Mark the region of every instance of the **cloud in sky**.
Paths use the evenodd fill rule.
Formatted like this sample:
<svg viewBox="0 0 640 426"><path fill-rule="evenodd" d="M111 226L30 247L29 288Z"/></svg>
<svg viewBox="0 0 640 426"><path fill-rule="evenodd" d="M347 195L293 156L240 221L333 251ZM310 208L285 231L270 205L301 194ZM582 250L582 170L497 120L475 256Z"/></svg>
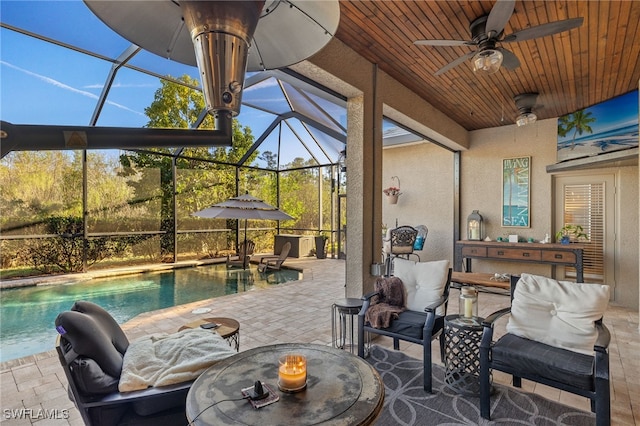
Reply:
<svg viewBox="0 0 640 426"><path fill-rule="evenodd" d="M118 82L111 84L111 88L138 88L155 87L154 85L150 84L127 84L117 83ZM88 89L97 89L102 90L104 86L104 84L99 83L97 84L87 85L83 86L83 88Z"/></svg>
<svg viewBox="0 0 640 426"><path fill-rule="evenodd" d="M5 61L0 60L0 64L8 67L38 79L56 87L91 98L98 100L98 96L90 92L74 88L54 79L33 72L16 66ZM121 109L143 116L144 114L120 104L107 100L106 103Z"/></svg>

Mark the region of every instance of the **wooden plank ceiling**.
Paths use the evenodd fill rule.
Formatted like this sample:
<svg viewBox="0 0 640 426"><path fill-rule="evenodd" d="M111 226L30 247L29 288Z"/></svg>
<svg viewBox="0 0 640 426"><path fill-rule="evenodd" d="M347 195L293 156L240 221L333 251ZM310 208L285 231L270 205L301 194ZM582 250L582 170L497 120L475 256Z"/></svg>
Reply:
<svg viewBox="0 0 640 426"><path fill-rule="evenodd" d="M504 30L505 35L530 27L563 19L583 17L585 22L581 27L562 33L532 40L502 44L519 58L522 66L512 71L501 68L495 75L475 76L469 60L439 76L433 74L446 64L476 48L471 46L449 47L418 46L412 43L418 39L447 39L470 40L469 24L480 16L488 15L495 1L348 1L340 0L341 20L337 33L337 38L442 111L469 131L512 124L518 114L513 98L520 93L539 92L538 104L534 110L539 119L558 117L637 89L640 78L640 1L517 1L514 12Z"/></svg>

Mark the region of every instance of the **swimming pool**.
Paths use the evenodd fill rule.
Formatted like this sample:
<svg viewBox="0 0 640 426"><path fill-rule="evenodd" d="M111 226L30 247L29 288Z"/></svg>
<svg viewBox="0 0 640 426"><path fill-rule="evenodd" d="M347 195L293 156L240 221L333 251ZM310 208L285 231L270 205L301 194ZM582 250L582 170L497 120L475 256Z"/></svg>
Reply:
<svg viewBox="0 0 640 426"><path fill-rule="evenodd" d="M46 286L24 287L0 291L0 362L54 349L56 334L54 323L57 314L70 308L76 300L89 300L105 308L119 323L123 323L141 313L202 300L251 290L300 279L302 275L297 271L284 269L266 274L259 273L254 269L227 269L225 264L218 265L179 269L161 272L91 280L86 282Z"/></svg>

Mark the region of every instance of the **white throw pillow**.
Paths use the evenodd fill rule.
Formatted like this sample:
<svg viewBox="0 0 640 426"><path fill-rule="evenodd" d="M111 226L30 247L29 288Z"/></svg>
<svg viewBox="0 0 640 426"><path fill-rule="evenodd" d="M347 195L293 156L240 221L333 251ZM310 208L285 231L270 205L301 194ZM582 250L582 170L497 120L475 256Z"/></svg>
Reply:
<svg viewBox="0 0 640 426"><path fill-rule="evenodd" d="M517 284L512 304L511 313L506 329L510 333L553 346L593 356L593 348L598 335L593 323L602 318L607 308L609 299L609 286L599 284L577 283L556 280L536 275L523 274Z"/></svg>
<svg viewBox="0 0 640 426"><path fill-rule="evenodd" d="M417 262L400 258L394 259L394 275L402 280L406 293L407 309L416 311L423 312L426 307L438 301L443 292L448 276L449 264L448 260L444 260L427 262ZM440 315L444 315L444 305L437 309L436 313Z"/></svg>

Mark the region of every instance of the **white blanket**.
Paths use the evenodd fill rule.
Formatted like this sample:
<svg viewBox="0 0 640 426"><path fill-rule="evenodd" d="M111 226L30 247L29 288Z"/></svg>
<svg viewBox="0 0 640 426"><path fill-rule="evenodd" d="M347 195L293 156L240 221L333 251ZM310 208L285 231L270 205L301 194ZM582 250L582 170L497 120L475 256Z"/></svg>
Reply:
<svg viewBox="0 0 640 426"><path fill-rule="evenodd" d="M196 379L202 372L215 363L236 353L219 334L206 330L196 328L184 330L170 335L151 335L132 342L124 355L122 372L119 383L119 392L125 392L143 389L154 386L164 386Z"/></svg>

